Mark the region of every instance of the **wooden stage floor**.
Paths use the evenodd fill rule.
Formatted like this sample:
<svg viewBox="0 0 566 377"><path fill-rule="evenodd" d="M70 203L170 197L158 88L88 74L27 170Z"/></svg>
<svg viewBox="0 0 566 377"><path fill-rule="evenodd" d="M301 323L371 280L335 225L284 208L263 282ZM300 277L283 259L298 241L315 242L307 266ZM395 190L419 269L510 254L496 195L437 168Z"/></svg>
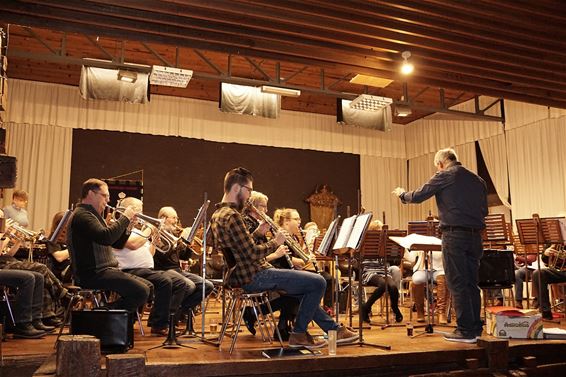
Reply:
<svg viewBox="0 0 566 377"><path fill-rule="evenodd" d="M329 356L326 348L321 348L320 355L266 359L261 354L263 349L279 347L277 342L271 345L262 343L259 333L254 337L244 329L240 332L234 353L230 355L228 351L230 338L226 338L221 348L207 344L198 339L177 338L180 342L195 348L163 349L146 350L163 343L164 338L148 335L142 337L137 326L135 330L135 346L128 354L143 354L146 361L146 376L252 376L257 374L264 376L302 375L315 376L367 376L374 375L395 376L436 374L452 371L468 371L469 375L489 375L493 369L514 370L522 369L540 370L541 366L566 362L566 341L550 340L502 340L484 334L478 344L466 344L443 341L441 331L449 331L453 329L436 327L435 333L412 338L408 337L405 326L382 329L378 324L383 318L374 315L374 325L364 330L364 340L368 343L392 346L390 351L363 345L338 346L337 356ZM50 335L40 340L22 340L10 339L2 343L3 364L0 375L4 377L19 376L31 376L41 364L41 370L35 375L48 375L54 372L54 351L55 335ZM209 323L218 322L218 311L213 308L211 315L207 314L207 337L211 337ZM545 322L545 327L566 327L566 320L559 323ZM310 331L314 336L323 334L317 327L311 327ZM200 333L200 316L194 323ZM408 320L408 309L403 307L404 314ZM104 355L101 359L101 367L105 365ZM546 376L553 375L552 370L547 370ZM348 322L343 314L340 321ZM415 333L424 330L416 327Z"/></svg>

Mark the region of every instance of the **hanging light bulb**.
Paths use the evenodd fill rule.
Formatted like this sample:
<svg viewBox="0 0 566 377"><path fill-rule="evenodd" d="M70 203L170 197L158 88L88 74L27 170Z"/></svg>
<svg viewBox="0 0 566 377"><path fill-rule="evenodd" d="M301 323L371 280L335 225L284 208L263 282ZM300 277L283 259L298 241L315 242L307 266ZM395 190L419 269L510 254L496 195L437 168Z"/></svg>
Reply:
<svg viewBox="0 0 566 377"><path fill-rule="evenodd" d="M401 73L405 75L409 75L410 74L414 71L414 65L407 60L411 57L411 52L409 51L405 51L403 52L402 53L402 58L404 59L403 63L401 67Z"/></svg>

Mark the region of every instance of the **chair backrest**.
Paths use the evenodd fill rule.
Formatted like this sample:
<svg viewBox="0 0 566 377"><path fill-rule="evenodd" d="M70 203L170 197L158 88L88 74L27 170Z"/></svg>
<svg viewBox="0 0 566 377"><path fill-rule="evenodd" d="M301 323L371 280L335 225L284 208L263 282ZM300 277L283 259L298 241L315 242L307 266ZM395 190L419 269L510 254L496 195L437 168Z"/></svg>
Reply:
<svg viewBox="0 0 566 377"><path fill-rule="evenodd" d="M510 237L509 228L506 222L503 214L490 214L485 217L485 223L486 227L482 233L483 244L484 248L491 249L505 249L512 243Z"/></svg>
<svg viewBox="0 0 566 377"><path fill-rule="evenodd" d="M223 277L223 286L226 288L232 288L229 283L229 280L232 274L236 268L237 267L237 263L234 257L231 249L227 248L223 248L222 250L222 254L226 263L227 267L228 267Z"/></svg>

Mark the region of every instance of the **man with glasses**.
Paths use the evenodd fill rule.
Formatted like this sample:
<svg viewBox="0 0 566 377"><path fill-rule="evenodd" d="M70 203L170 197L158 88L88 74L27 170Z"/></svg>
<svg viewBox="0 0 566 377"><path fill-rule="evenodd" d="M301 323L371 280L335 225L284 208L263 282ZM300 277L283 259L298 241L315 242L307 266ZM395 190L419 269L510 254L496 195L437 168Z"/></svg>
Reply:
<svg viewBox="0 0 566 377"><path fill-rule="evenodd" d="M304 271L275 269L265 260L266 256L275 251L280 252L282 256L286 248L279 247L285 242L286 236L285 231L280 230L275 233L273 239L263 244L257 244L247 229L244 221L240 212L253 191L253 178L251 172L244 168L234 168L227 173L224 180L224 195L221 203L216 204L216 210L211 219L211 227L215 248L223 251L228 262L235 268L229 278L229 284L240 287L247 292L260 292L266 290L278 290L285 291L287 295L297 297L301 301L292 333L289 339L289 346L315 348L324 346L327 342L316 340L306 332L308 324L313 321L325 331L337 330L337 343L344 343L356 341L359 337L344 326L338 326L319 305L326 287L326 281L319 275Z"/></svg>
<svg viewBox="0 0 566 377"><path fill-rule="evenodd" d="M106 183L98 179L91 178L83 183L81 194L81 201L75 209L68 228L67 242L71 256L72 268L77 284L84 288L110 290L119 294L121 298L111 304L111 308L122 309L134 312L147 301L152 285L146 280L119 270L117 261L113 253L112 246L119 249L123 248L129 236L127 229L131 219L136 215L136 209L132 206L127 207L118 220L108 226L105 221L102 214L110 198L108 187Z"/></svg>

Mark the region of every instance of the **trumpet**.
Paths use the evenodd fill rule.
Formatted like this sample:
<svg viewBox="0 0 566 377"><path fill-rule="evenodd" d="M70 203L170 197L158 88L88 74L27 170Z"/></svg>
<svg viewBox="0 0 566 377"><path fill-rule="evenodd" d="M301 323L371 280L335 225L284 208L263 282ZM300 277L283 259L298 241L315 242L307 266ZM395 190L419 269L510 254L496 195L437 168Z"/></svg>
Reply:
<svg viewBox="0 0 566 377"><path fill-rule="evenodd" d="M181 242L181 237L177 237L162 227L158 229L157 237L154 239L152 241L155 246L156 250L162 253L167 253L175 248L180 240Z"/></svg>
<svg viewBox="0 0 566 377"><path fill-rule="evenodd" d="M564 249L564 245L553 245L544 251L544 255L548 257L547 267L552 270L557 271L566 271L566 250Z"/></svg>
<svg viewBox="0 0 566 377"><path fill-rule="evenodd" d="M45 235L43 229L37 232L29 230L24 228L14 221L7 221L7 227L4 233L6 237L10 238L14 241L26 242L27 241L34 243L45 238Z"/></svg>

